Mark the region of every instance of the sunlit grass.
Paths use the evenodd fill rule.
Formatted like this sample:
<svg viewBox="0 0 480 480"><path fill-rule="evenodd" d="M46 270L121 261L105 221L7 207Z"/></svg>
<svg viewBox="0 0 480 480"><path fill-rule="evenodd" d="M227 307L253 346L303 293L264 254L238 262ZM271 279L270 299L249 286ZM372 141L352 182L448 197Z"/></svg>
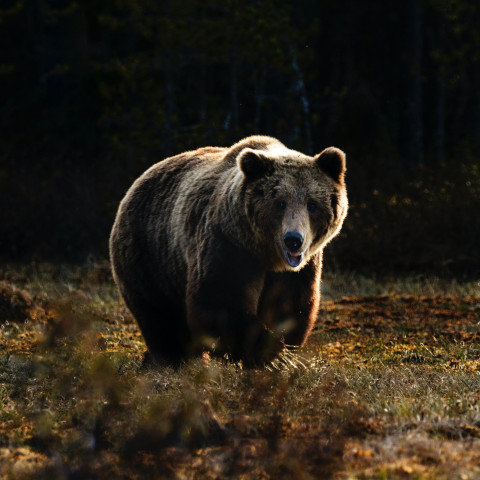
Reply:
<svg viewBox="0 0 480 480"><path fill-rule="evenodd" d="M345 296L358 296L392 294L400 294L434 296L469 296L480 297L480 279L461 281L428 275L419 275L409 276L402 275L378 278L365 276L354 272L342 273L326 271L323 278L322 287L322 294L325 299L333 299Z"/></svg>
<svg viewBox="0 0 480 480"><path fill-rule="evenodd" d="M143 341L134 321L120 300L103 265L89 268L68 268L43 265L4 270L2 277L33 302L24 310L26 318L0 318L0 478L365 478L415 478L424 479L477 478L480 474L480 310L475 285L432 279L422 286L420 278L388 283L345 275L328 275L319 325L305 348L292 352L291 363L267 370L245 370L241 366L215 359L199 358L188 361L179 368L142 368Z"/></svg>

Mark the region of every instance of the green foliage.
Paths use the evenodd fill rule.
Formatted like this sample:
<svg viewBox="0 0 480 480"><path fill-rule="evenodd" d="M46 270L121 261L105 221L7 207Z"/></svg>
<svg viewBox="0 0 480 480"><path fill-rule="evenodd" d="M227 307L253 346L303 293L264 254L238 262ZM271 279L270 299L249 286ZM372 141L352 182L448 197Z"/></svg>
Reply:
<svg viewBox="0 0 480 480"><path fill-rule="evenodd" d="M350 168L351 193L354 200L340 239L330 247L339 265L380 274L390 271L405 272L411 271L427 273L432 272L446 276L454 274L475 278L480 270L480 260L476 252L480 239L480 223L476 220L480 205L480 184L479 165L474 157L459 153L455 156L463 160L449 163L437 167L424 167L408 174L397 173L397 177L393 180L394 173L387 172L385 177L393 179L388 183L364 178L355 165ZM359 189L355 180L366 182ZM378 166L378 176L382 175L382 166ZM366 184L371 191L366 191Z"/></svg>
<svg viewBox="0 0 480 480"><path fill-rule="evenodd" d="M404 127L412 122L402 114L408 94L403 89L405 12L392 2L369 3L327 0L320 2L187 0L182 2L145 0L103 2L66 0L61 2L8 0L0 9L0 41L4 46L0 63L0 87L6 94L0 108L0 255L7 259L53 258L81 262L89 255L107 255L107 236L119 201L132 181L151 164L175 153L205 145L228 145L251 133L274 135L291 147L311 154L335 143L348 153L351 211L342 240L331 247L332 262L346 269L431 269L476 274L480 260L474 246L478 239L478 170L480 146L479 57L478 8L471 2L457 0L421 2L421 65L422 103L415 112L422 112L424 168L407 166Z"/></svg>

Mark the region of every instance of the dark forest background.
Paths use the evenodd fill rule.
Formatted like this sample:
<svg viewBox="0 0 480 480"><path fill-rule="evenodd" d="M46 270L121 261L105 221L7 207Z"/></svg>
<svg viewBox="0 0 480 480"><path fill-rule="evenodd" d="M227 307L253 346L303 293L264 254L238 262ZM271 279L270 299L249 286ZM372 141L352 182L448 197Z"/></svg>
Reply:
<svg viewBox="0 0 480 480"><path fill-rule="evenodd" d="M109 2L60 0L2 0L0 11L0 255L3 261L47 260L76 262L106 258L108 237L118 203L133 180L151 164L173 154L205 145L227 145L254 133L276 136L288 146L312 154L334 144L348 154L348 184L351 207L342 235L328 247L327 260L331 267L374 274L394 272L476 275L480 272L480 5L468 0L355 1L351 0L208 0L113 0Z"/></svg>

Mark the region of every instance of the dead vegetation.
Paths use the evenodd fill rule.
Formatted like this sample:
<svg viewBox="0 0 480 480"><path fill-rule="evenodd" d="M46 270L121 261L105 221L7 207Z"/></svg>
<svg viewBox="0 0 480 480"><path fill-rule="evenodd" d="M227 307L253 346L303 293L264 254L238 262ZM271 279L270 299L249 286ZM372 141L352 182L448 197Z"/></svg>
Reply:
<svg viewBox="0 0 480 480"><path fill-rule="evenodd" d="M0 358L0 478L15 479L139 478L220 479L224 478L447 479L474 479L480 477L480 285L447 283L431 279L423 285L418 279L397 283L388 294L388 284L368 280L329 278L330 285L342 285L342 295L350 282L355 297L336 296L331 286L323 303L320 323L307 348L291 353L281 367L268 370L247 370L225 361L197 359L177 369L146 369L140 366L144 345L135 323L122 304L104 271L45 266L41 270L29 268L2 271ZM11 310L2 305L16 305Z"/></svg>

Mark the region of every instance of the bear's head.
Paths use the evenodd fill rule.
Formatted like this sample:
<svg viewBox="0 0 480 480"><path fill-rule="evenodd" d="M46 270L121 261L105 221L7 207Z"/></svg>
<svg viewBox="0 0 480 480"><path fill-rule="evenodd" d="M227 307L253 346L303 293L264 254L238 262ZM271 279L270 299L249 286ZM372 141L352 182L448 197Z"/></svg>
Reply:
<svg viewBox="0 0 480 480"><path fill-rule="evenodd" d="M346 169L344 152L331 146L314 157L310 157L284 147L276 150L257 150L245 147L237 156L237 164L243 175L242 188L244 192L245 214L255 236L255 243L259 244L269 266L273 271L298 271L331 239L339 233L348 209L348 202L344 179Z"/></svg>

